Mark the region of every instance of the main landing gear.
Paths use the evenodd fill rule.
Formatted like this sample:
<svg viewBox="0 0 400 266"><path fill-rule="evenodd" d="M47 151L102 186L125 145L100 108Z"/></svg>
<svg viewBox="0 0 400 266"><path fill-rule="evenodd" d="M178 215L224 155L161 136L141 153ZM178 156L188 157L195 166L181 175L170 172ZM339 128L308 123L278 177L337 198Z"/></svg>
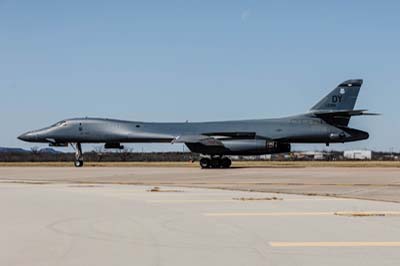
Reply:
<svg viewBox="0 0 400 266"><path fill-rule="evenodd" d="M75 167L82 167L84 163L83 159L83 155L82 150L81 143L74 143L76 144L71 144L75 151L75 159L74 163Z"/></svg>
<svg viewBox="0 0 400 266"><path fill-rule="evenodd" d="M209 158L210 157L205 157L201 158L200 163L200 165L202 169L213 168L228 168L231 166L232 162L228 157L216 156L212 156Z"/></svg>

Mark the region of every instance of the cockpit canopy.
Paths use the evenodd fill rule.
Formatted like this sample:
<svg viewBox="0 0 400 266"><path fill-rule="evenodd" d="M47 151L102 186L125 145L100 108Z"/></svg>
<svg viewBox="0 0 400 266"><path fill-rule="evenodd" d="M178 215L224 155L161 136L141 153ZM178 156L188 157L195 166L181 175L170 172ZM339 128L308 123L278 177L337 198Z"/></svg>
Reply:
<svg viewBox="0 0 400 266"><path fill-rule="evenodd" d="M67 121L63 120L63 121L58 122L55 124L50 127L62 127L67 125Z"/></svg>

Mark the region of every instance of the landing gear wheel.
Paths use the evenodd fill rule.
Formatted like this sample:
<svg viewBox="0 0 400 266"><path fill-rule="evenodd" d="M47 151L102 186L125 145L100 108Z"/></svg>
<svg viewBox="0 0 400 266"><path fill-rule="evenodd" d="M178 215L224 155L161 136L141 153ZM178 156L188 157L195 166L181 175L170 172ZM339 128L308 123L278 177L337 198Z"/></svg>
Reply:
<svg viewBox="0 0 400 266"><path fill-rule="evenodd" d="M200 161L200 165L202 169L210 168L211 164L211 160L208 158L201 158Z"/></svg>
<svg viewBox="0 0 400 266"><path fill-rule="evenodd" d="M224 156L221 160L221 164L222 168L229 168L231 166L232 162L230 159L231 158L225 157Z"/></svg>
<svg viewBox="0 0 400 266"><path fill-rule="evenodd" d="M71 145L75 150L75 159L74 163L75 167L82 167L83 165L83 155L82 150L81 143L76 143L75 146L72 143Z"/></svg>
<svg viewBox="0 0 400 266"><path fill-rule="evenodd" d="M220 168L228 168L230 167L232 162L231 161L228 157L214 156L210 157L212 158L207 157L201 158L200 161L200 165L202 169L213 168L213 169Z"/></svg>
<svg viewBox="0 0 400 266"><path fill-rule="evenodd" d="M83 164L83 160L75 160L74 163L75 167L82 167L84 163Z"/></svg>
<svg viewBox="0 0 400 266"><path fill-rule="evenodd" d="M221 166L221 158L217 157L216 158L212 158L211 161L211 167L214 168L220 168Z"/></svg>

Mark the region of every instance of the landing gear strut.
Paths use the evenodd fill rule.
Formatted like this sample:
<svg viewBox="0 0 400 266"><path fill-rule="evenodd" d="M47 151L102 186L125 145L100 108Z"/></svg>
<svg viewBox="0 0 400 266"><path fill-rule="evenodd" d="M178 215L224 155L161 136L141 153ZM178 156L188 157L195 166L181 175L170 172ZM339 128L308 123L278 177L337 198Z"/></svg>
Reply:
<svg viewBox="0 0 400 266"><path fill-rule="evenodd" d="M211 156L211 158L207 157L205 157L201 158L200 163L200 165L202 169L213 168L228 168L230 167L232 163L230 159L228 157L216 156Z"/></svg>
<svg viewBox="0 0 400 266"><path fill-rule="evenodd" d="M83 160L83 155L82 150L81 143L76 143L74 147L74 144L71 144L75 151L75 159L74 163L75 167L82 167L84 163Z"/></svg>

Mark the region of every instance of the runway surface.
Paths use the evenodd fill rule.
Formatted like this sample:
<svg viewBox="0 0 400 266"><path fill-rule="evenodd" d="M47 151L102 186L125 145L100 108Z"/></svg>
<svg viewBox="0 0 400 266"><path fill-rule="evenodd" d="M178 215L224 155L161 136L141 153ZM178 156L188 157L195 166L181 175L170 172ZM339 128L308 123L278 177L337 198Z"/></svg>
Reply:
<svg viewBox="0 0 400 266"><path fill-rule="evenodd" d="M3 180L0 184L0 207L1 213L0 226L0 265L98 265L248 265L397 265L400 260L400 205L396 203L311 196L304 196L210 189L161 187L157 192L149 192L150 186L103 184L81 184L11 183Z"/></svg>
<svg viewBox="0 0 400 266"><path fill-rule="evenodd" d="M0 181L35 181L58 182L125 184L148 185L160 185L194 187L231 189L238 190L249 190L267 192L276 192L312 195L327 195L337 197L343 197L400 202L400 168L344 168L337 167L331 168L327 167L319 168L310 167L304 168L241 168L225 169L203 170L195 168L173 167L87 167L80 169L69 167L0 167Z"/></svg>

